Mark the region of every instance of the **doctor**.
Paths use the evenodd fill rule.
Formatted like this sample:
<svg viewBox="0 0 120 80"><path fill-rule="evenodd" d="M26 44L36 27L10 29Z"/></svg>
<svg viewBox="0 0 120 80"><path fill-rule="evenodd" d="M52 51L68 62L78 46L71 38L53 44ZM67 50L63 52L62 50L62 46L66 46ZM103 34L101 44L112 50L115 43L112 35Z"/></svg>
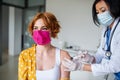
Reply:
<svg viewBox="0 0 120 80"><path fill-rule="evenodd" d="M95 55L91 55L88 53L82 53L74 57L72 61L65 58L62 63L66 68L67 71L71 71L78 70L88 71L92 72L95 76L108 74L110 73L114 73L115 77L115 80L120 80L120 0L95 0L93 5L92 10L93 19L94 23L98 26L103 26L103 29L101 37L101 43Z"/></svg>

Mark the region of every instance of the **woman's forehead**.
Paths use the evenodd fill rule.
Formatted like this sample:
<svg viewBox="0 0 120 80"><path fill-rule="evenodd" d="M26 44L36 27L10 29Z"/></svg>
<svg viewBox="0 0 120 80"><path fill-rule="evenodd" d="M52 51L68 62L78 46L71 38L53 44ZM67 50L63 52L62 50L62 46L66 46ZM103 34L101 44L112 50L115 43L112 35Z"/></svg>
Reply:
<svg viewBox="0 0 120 80"><path fill-rule="evenodd" d="M36 19L34 26L45 26L43 19L38 19L37 21Z"/></svg>
<svg viewBox="0 0 120 80"><path fill-rule="evenodd" d="M104 0L100 1L96 4L96 10L98 10L102 8L103 7L107 9L108 9L108 7Z"/></svg>

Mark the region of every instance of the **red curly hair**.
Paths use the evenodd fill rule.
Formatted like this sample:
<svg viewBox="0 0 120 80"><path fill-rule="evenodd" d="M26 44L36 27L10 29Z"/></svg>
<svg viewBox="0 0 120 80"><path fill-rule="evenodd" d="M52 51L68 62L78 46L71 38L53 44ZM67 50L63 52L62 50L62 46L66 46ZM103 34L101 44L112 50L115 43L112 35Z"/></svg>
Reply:
<svg viewBox="0 0 120 80"><path fill-rule="evenodd" d="M51 32L51 37L56 38L58 33L60 32L60 29L61 27L58 22L56 18L52 13L46 12L40 13L40 12L36 14L33 19L30 23L28 27L28 30L32 36L33 30L33 28L35 23L38 19L42 19L43 20L45 25Z"/></svg>

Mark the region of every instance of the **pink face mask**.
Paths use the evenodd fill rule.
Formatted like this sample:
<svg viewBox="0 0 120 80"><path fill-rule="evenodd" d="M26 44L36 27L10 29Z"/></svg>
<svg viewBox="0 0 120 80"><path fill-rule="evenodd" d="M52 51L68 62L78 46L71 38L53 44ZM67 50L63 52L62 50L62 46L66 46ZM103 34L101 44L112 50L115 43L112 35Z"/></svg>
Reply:
<svg viewBox="0 0 120 80"><path fill-rule="evenodd" d="M32 37L35 43L39 45L45 45L49 43L50 43L51 40L49 31L38 30L34 30L36 31L33 31L33 33Z"/></svg>

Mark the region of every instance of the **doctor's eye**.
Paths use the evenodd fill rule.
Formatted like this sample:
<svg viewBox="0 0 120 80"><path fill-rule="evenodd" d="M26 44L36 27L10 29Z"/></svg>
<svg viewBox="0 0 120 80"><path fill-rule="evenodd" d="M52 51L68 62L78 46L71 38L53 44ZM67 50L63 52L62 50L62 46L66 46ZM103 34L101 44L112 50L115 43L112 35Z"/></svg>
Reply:
<svg viewBox="0 0 120 80"><path fill-rule="evenodd" d="M101 12L105 12L106 10L103 6L101 9Z"/></svg>
<svg viewBox="0 0 120 80"><path fill-rule="evenodd" d="M107 10L102 10L102 12L105 12Z"/></svg>
<svg viewBox="0 0 120 80"><path fill-rule="evenodd" d="M99 14L98 10L97 12L96 10L96 14Z"/></svg>

